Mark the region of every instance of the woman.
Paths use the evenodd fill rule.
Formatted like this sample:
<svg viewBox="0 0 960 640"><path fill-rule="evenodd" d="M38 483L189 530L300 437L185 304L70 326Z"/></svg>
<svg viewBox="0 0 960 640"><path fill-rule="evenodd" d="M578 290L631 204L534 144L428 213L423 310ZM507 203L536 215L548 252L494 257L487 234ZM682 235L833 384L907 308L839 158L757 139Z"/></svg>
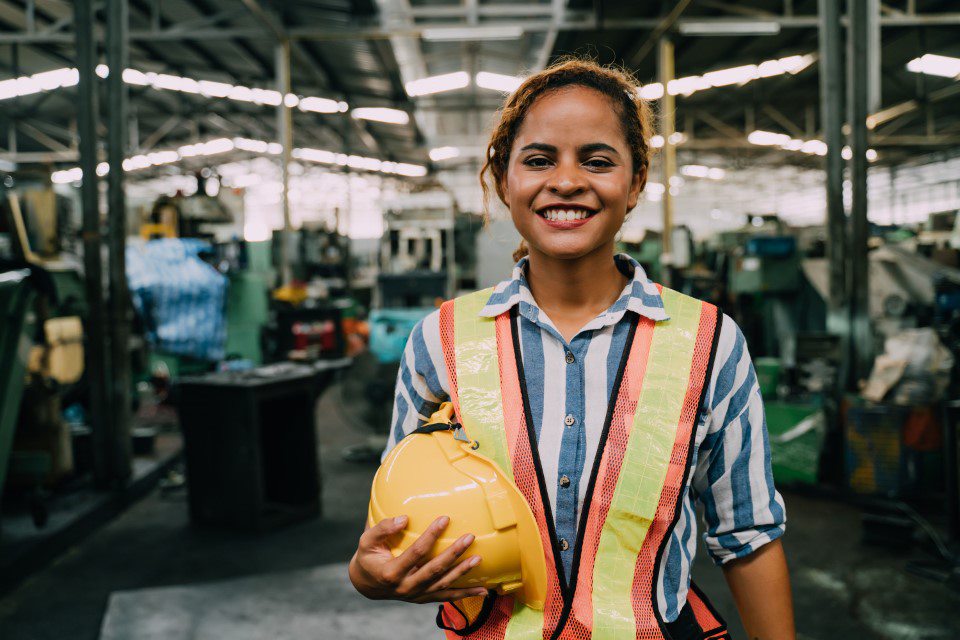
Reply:
<svg viewBox="0 0 960 640"><path fill-rule="evenodd" d="M515 366L518 408L512 410L506 385L503 422L510 438L509 469L537 518L547 556L550 588L544 612L537 612L480 589L455 589L449 585L484 559L464 553L474 538L466 534L430 561L428 553L449 522L441 515L411 548L394 559L386 541L406 526L405 517L382 521L364 532L349 568L354 586L367 597L445 603L437 620L450 637L505 638L727 638L722 622L689 579L696 546L695 500L704 504L707 550L723 570L750 638L794 639L792 606L785 559L779 540L785 525L784 503L773 487L761 397L742 333L732 320L713 307L651 283L635 260L614 253L615 237L644 188L649 164L650 114L628 74L584 60L567 60L527 79L507 100L489 144L484 169L523 239L512 278L494 289L450 302L416 327L407 346L398 379L393 428L388 449L424 422L442 401L453 400L463 422L470 386L457 387L459 365L451 345L453 308L482 298L477 317L495 319L501 372L508 381Z"/></svg>

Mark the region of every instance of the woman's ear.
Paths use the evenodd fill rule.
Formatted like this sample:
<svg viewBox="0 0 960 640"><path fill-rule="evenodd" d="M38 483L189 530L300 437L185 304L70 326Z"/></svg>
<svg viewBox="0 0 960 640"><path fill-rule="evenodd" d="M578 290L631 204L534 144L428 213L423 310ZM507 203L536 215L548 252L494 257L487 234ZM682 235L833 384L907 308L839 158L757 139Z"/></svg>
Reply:
<svg viewBox="0 0 960 640"><path fill-rule="evenodd" d="M647 179L647 167L641 167L639 171L635 173L632 177L628 195L628 211L632 210L638 203L640 194L644 189Z"/></svg>

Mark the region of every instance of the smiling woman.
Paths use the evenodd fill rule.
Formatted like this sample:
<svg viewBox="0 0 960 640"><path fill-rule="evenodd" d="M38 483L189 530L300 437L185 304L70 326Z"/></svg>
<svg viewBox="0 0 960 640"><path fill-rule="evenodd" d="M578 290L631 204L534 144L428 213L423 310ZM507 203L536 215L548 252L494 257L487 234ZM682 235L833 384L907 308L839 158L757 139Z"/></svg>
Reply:
<svg viewBox="0 0 960 640"><path fill-rule="evenodd" d="M506 101L481 173L486 196L491 185L524 240L511 278L494 287L450 300L415 327L401 361L386 466L412 469L411 478L429 485L395 501L408 513L378 511L360 540L349 571L356 588L369 597L443 602L437 620L449 638L584 640L591 637L691 640L729 638L724 623L689 577L697 539L696 500L705 508L707 548L724 571L750 637L790 640L794 637L789 584L780 539L786 522L783 502L773 485L761 396L741 331L714 306L651 282L637 262L614 251L616 235L645 187L649 164L650 114L634 82L624 72L577 59L561 62L525 80ZM515 484L536 522L546 566L546 597L534 605L519 596L538 576L521 574L494 583L485 578L500 559L517 555L519 528L496 491L464 515L459 495L484 483L464 471L463 454L481 456ZM416 441L445 428L455 432L447 458L434 463L414 453ZM412 505L420 495L438 496L445 513L423 513ZM448 400L454 407L441 422L429 417ZM382 504L375 484L370 505Z"/></svg>

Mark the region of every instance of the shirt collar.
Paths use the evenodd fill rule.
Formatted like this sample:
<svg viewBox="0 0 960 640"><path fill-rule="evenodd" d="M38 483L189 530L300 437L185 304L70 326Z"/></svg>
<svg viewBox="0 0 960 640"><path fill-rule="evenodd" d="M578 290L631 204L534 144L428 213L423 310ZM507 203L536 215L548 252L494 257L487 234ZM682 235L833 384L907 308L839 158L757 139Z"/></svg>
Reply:
<svg viewBox="0 0 960 640"><path fill-rule="evenodd" d="M633 278L626 285L617 301L583 328L584 330L597 328L618 322L627 310L656 321L668 320L670 316L666 313L658 288L646 275L640 264L629 255L621 253L614 256L617 267L625 275ZM542 315L530 291L525 275L528 258L524 257L514 267L510 279L500 282L495 288L479 315L485 317L494 317L503 313L518 305L520 313L535 322Z"/></svg>

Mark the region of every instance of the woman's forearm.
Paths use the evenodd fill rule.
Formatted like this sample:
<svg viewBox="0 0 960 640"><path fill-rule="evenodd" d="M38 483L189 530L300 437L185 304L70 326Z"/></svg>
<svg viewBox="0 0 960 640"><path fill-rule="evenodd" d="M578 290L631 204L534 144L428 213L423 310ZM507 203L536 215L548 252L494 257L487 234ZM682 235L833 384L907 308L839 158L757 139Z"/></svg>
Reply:
<svg viewBox="0 0 960 640"><path fill-rule="evenodd" d="M780 540L765 545L752 554L724 565L724 574L737 605L741 618L750 640L795 640L795 632L791 592L785 556Z"/></svg>

